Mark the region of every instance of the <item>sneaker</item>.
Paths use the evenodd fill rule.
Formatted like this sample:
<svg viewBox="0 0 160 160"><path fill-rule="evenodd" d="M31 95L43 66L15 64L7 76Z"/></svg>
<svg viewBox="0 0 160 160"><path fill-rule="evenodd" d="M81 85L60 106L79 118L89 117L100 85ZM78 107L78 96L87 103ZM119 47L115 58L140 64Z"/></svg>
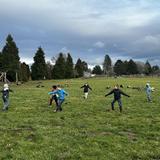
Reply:
<svg viewBox="0 0 160 160"><path fill-rule="evenodd" d="M55 113L58 111L56 110L52 111Z"/></svg>

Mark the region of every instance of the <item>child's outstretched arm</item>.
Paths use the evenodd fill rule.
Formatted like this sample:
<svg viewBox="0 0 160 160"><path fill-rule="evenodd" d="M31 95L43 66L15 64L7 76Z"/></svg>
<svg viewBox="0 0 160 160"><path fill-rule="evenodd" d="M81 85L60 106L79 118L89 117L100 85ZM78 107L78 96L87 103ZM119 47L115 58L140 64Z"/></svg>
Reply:
<svg viewBox="0 0 160 160"><path fill-rule="evenodd" d="M64 91L64 94L67 96L69 96L68 92Z"/></svg>
<svg viewBox="0 0 160 160"><path fill-rule="evenodd" d="M10 92L13 92L13 90L9 89Z"/></svg>
<svg viewBox="0 0 160 160"><path fill-rule="evenodd" d="M52 95L57 93L57 91L52 91L47 93L49 94L47 95Z"/></svg>
<svg viewBox="0 0 160 160"><path fill-rule="evenodd" d="M121 94L127 97L131 97L130 96L122 91L120 91Z"/></svg>
<svg viewBox="0 0 160 160"><path fill-rule="evenodd" d="M93 89L89 86L88 86L91 91Z"/></svg>
<svg viewBox="0 0 160 160"><path fill-rule="evenodd" d="M104 96L106 97L112 94L113 94L113 90L111 91L107 94Z"/></svg>

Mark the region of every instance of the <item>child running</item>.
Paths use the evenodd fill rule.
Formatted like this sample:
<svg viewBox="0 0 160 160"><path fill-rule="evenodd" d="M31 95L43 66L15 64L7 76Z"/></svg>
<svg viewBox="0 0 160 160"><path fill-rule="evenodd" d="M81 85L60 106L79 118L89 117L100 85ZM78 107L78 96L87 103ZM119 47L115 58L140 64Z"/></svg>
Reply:
<svg viewBox="0 0 160 160"><path fill-rule="evenodd" d="M146 86L146 94L148 102L152 102L151 96L152 88L151 88L149 83L147 83Z"/></svg>
<svg viewBox="0 0 160 160"><path fill-rule="evenodd" d="M52 94L49 101L49 107L51 107L53 100L55 101L56 105L57 106L58 106L58 95L56 94ZM57 86L55 85L53 86L52 87L52 91L50 91L53 92L57 90ZM56 107L56 108L57 108L58 107ZM49 93L50 93L50 92L49 92Z"/></svg>
<svg viewBox="0 0 160 160"><path fill-rule="evenodd" d="M112 91L105 95L106 98L108 95L114 94L114 99L111 104L112 110L114 110L114 103L117 101L119 105L120 112L122 112L122 106L121 95L123 95L129 97L130 97L130 96L126 94L119 89L119 85L116 85Z"/></svg>
<svg viewBox="0 0 160 160"><path fill-rule="evenodd" d="M85 84L80 88L84 88L84 98L87 99L88 97L89 90L93 90L92 89L87 83Z"/></svg>
<svg viewBox="0 0 160 160"><path fill-rule="evenodd" d="M2 111L7 111L9 107L9 92L14 92L10 89L9 88L8 84L4 84L3 90L1 91L2 93L3 107Z"/></svg>
<svg viewBox="0 0 160 160"><path fill-rule="evenodd" d="M55 112L62 111L62 104L65 100L65 96L69 95L68 94L65 90L60 88L60 86L58 86L54 91L47 93L50 95L57 95L58 101L58 105L56 106L56 110L53 111Z"/></svg>

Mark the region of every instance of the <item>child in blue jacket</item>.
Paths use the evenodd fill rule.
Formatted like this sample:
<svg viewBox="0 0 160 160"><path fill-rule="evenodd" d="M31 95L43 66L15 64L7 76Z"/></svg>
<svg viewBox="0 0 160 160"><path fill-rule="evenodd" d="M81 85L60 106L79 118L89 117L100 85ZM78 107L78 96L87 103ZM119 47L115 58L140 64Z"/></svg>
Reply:
<svg viewBox="0 0 160 160"><path fill-rule="evenodd" d="M58 104L56 110L53 112L62 111L62 104L65 100L65 96L69 95L68 94L64 89L61 89L58 85L57 90L47 93L50 95L57 95L58 100Z"/></svg>

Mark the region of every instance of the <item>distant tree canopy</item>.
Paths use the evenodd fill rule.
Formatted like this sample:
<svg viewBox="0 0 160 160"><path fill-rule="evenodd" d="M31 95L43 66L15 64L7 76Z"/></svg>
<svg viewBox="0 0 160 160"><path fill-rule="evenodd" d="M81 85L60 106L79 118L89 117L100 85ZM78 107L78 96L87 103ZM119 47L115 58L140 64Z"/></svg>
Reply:
<svg viewBox="0 0 160 160"><path fill-rule="evenodd" d="M6 41L5 45L0 52L0 72L7 72L7 78L11 81L16 81L17 74L20 81L27 81L31 78L33 79L32 80L55 79L67 79L74 78L83 77L84 72L88 72L100 75L101 74L107 75L109 76L113 74L113 72L117 75L128 75L141 74L150 75L154 74L156 75L160 75L160 70L159 66L156 65L152 66L151 65L147 59L146 63L140 62L135 62L135 61L131 59L128 61L117 60L115 64L112 67L112 61L109 55L105 55L104 60L102 64L103 70L101 69L100 65L98 65L94 66L93 70L89 69L88 66L87 62L80 59L81 58L77 59L77 60L75 64L73 63L73 59L70 53L65 54L63 53L59 53L57 58L52 58L51 61L45 62L45 54L42 48L40 46L37 50L34 57L33 56L34 62L31 66L31 72L29 67L30 66L23 62L20 62L19 51L17 46L11 35L12 34L9 34L6 39Z"/></svg>
<svg viewBox="0 0 160 160"><path fill-rule="evenodd" d="M160 73L160 69L158 65L156 65L152 67L152 73L155 74L159 74Z"/></svg>
<svg viewBox="0 0 160 160"><path fill-rule="evenodd" d="M93 69L92 73L94 74L101 75L103 72L100 66L98 65L96 65Z"/></svg>
<svg viewBox="0 0 160 160"><path fill-rule="evenodd" d="M152 68L148 60L147 60L145 64L145 74L148 75L152 73Z"/></svg>
<svg viewBox="0 0 160 160"><path fill-rule="evenodd" d="M77 77L83 77L84 72L88 71L88 64L84 61L83 61L79 58L76 63L75 66L75 77L79 78Z"/></svg>
<svg viewBox="0 0 160 160"><path fill-rule="evenodd" d="M66 64L65 69L65 78L70 79L68 78L73 78L74 76L74 70L73 66L74 68L73 60L69 52L67 55L66 63L64 64Z"/></svg>
<svg viewBox="0 0 160 160"><path fill-rule="evenodd" d="M134 74L138 74L138 70L137 65L132 59L128 62L127 69L127 74L131 75Z"/></svg>
<svg viewBox="0 0 160 160"><path fill-rule="evenodd" d="M20 64L20 68L19 77L20 80L26 82L30 79L30 71L29 66L25 63L24 62Z"/></svg>
<svg viewBox="0 0 160 160"><path fill-rule="evenodd" d="M129 61L127 61L117 60L117 61L114 66L114 72L118 75L131 75L138 74L139 73L137 65L131 58Z"/></svg>
<svg viewBox="0 0 160 160"><path fill-rule="evenodd" d="M110 55L105 55L104 61L103 64L103 68L104 74L110 75L109 74L111 73L112 69L112 62L110 57L108 56Z"/></svg>
<svg viewBox="0 0 160 160"><path fill-rule="evenodd" d="M11 81L15 81L16 79L16 72L18 73L20 69L20 61L19 52L15 42L14 41L11 35L9 34L6 39L6 43L2 50L2 53L0 57L1 61L1 70L7 72L7 78Z"/></svg>
<svg viewBox="0 0 160 160"><path fill-rule="evenodd" d="M73 78L74 76L74 67L73 60L70 53L67 54L67 57L65 54L61 53L59 53L58 57L55 61L55 65L53 67L52 74L52 78L55 79L66 79Z"/></svg>
<svg viewBox="0 0 160 160"><path fill-rule="evenodd" d="M117 60L114 66L114 71L116 75L121 75L126 74L126 68L124 62L121 60Z"/></svg>
<svg viewBox="0 0 160 160"><path fill-rule="evenodd" d="M46 78L47 73L47 69L45 61L45 54L42 48L40 46L35 54L34 58L34 62L31 67L31 72L32 70L31 76L33 80L42 80Z"/></svg>
<svg viewBox="0 0 160 160"><path fill-rule="evenodd" d="M65 77L66 65L66 61L63 53L60 53L53 68L52 73L52 78L57 79L64 79Z"/></svg>

